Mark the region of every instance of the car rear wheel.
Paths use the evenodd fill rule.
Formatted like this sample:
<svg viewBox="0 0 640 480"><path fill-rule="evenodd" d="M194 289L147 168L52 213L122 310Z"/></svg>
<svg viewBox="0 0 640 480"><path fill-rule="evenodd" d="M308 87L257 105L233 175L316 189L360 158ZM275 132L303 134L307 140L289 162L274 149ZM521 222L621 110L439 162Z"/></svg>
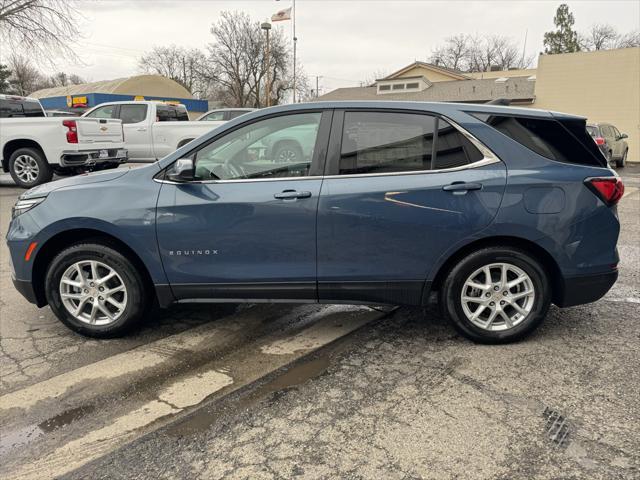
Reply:
<svg viewBox="0 0 640 480"><path fill-rule="evenodd" d="M534 258L526 252L510 247L489 247L470 254L455 265L448 274L440 292L440 301L446 315L459 332L471 340L482 343L506 343L519 340L531 333L544 320L550 304L551 294L548 278L543 266Z"/></svg>
<svg viewBox="0 0 640 480"><path fill-rule="evenodd" d="M616 161L616 166L619 168L624 168L626 165L626 161L628 153L628 149L627 151L626 149L621 159Z"/></svg>
<svg viewBox="0 0 640 480"><path fill-rule="evenodd" d="M15 183L22 188L30 188L48 182L52 179L53 172L42 152L33 148L21 148L13 152L9 159L9 171Z"/></svg>
<svg viewBox="0 0 640 480"><path fill-rule="evenodd" d="M112 248L98 243L85 243L69 247L56 256L48 268L45 285L45 292L48 303L55 314L67 327L83 335L100 338L107 338L119 336L128 331L140 322L146 312L148 296L142 276L127 258Z"/></svg>

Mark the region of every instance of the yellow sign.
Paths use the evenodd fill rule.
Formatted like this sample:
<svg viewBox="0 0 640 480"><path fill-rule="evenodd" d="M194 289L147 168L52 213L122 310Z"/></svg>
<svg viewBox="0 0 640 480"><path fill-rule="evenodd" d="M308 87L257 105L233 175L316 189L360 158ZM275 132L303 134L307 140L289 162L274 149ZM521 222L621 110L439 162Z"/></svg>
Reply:
<svg viewBox="0 0 640 480"><path fill-rule="evenodd" d="M134 97L134 101L143 101L145 100L144 96L142 96L138 95Z"/></svg>
<svg viewBox="0 0 640 480"><path fill-rule="evenodd" d="M79 96L77 97L73 97L72 101L72 105L84 104L85 106L87 103L87 97L85 96Z"/></svg>

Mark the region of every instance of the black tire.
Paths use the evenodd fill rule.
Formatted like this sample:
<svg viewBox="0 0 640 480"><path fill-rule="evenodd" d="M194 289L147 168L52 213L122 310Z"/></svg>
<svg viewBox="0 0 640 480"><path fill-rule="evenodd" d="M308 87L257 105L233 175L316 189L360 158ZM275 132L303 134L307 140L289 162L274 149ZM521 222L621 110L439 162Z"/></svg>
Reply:
<svg viewBox="0 0 640 480"><path fill-rule="evenodd" d="M150 303L149 296L143 277L131 261L111 247L98 243L80 243L72 246L64 250L55 257L47 269L45 285L45 292L47 301L54 314L70 329L83 335L98 338L111 338L121 336L139 324L144 317ZM76 318L63 304L60 292L60 285L62 277L66 270L76 262L95 260L108 266L118 274L126 289L127 295L127 302L120 315L111 323L104 325L96 325L87 323Z"/></svg>
<svg viewBox="0 0 640 480"><path fill-rule="evenodd" d="M285 141L278 144L274 150L273 161L276 163L301 163L303 160L303 152L300 146L295 142L289 141Z"/></svg>
<svg viewBox="0 0 640 480"><path fill-rule="evenodd" d="M624 168L626 165L626 161L628 152L628 148L624 153L620 160L617 160L616 163L616 167L619 168Z"/></svg>
<svg viewBox="0 0 640 480"><path fill-rule="evenodd" d="M551 302L551 289L548 275L541 263L525 251L507 246L497 246L484 248L468 255L451 268L440 290L439 300L443 311L458 332L469 339L479 343L496 344L513 342L524 338L536 329L544 320ZM498 331L485 329L473 323L464 312L461 298L465 282L476 270L493 263L504 263L512 265L524 271L529 277L533 285L535 296L529 313L520 322L508 329Z"/></svg>
<svg viewBox="0 0 640 480"><path fill-rule="evenodd" d="M612 167L613 165L613 158L612 151L608 151L606 155L607 167Z"/></svg>
<svg viewBox="0 0 640 480"><path fill-rule="evenodd" d="M180 148L185 145L189 143L195 139L187 139L182 141L177 145L177 149Z"/></svg>
<svg viewBox="0 0 640 480"><path fill-rule="evenodd" d="M53 174L53 170L47 161L42 151L35 148L20 148L13 152L10 157L8 165L10 174L17 186L24 188L31 188L44 183L51 181ZM26 173L23 167L25 163L29 165L32 170Z"/></svg>

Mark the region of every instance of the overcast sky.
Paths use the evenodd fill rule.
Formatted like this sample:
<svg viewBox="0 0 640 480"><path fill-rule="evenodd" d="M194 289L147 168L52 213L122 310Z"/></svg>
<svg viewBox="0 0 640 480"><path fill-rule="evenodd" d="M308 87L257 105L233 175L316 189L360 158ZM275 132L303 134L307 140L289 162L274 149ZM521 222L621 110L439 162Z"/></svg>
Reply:
<svg viewBox="0 0 640 480"><path fill-rule="evenodd" d="M493 1L363 0L296 0L296 21L299 57L309 77L321 76L321 92L342 86L357 86L360 81L373 78L374 73L390 73L416 60L426 60L433 48L448 36L459 33L501 34L514 38L522 46L527 32L526 54L536 54L543 50L543 33L553 28L553 19L559 0L518 1L514 0ZM218 1L206 0L88 0L79 2L79 9L85 18L80 21L84 37L75 48L87 65L79 67L60 60L55 67L91 80L113 79L138 73L137 60L143 52L155 46L174 44L189 47L204 48L211 40L210 28L223 10L243 10L257 20L265 20L277 11L291 5L291 0ZM586 30L594 23L609 23L623 33L640 28L640 0L604 1L566 1L575 17L577 30ZM274 25L291 33L291 22L281 22Z"/></svg>

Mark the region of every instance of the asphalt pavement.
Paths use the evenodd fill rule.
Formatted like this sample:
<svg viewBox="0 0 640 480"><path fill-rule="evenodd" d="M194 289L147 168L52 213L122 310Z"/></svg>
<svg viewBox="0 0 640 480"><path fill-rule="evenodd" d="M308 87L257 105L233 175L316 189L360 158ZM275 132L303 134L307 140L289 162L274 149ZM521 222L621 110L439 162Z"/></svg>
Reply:
<svg viewBox="0 0 640 480"><path fill-rule="evenodd" d="M640 353L640 167L631 166L621 171L627 191L619 206L622 230L619 246L621 258L619 281L603 300L592 304L565 309L552 308L543 326L524 342L503 346L478 346L458 336L433 306L423 309L375 309L367 307L304 305L222 305L178 306L158 313L142 330L122 339L99 341L78 336L59 324L48 308L38 309L24 301L11 286L7 248L0 246L0 474L2 478L144 479L289 478L466 478L499 479L528 478L640 478ZM0 175L0 228L5 233L12 205L20 191Z"/></svg>

